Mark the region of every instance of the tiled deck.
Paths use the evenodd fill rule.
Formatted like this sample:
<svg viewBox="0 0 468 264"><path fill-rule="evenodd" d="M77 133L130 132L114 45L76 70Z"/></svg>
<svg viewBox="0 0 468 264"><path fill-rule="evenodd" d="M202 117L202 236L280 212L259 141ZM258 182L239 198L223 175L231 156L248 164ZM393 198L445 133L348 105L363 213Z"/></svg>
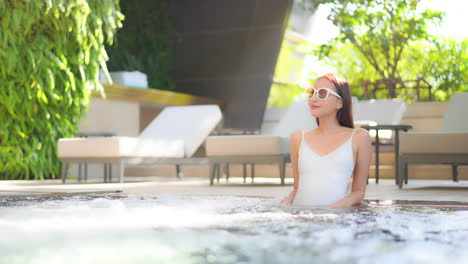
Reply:
<svg viewBox="0 0 468 264"><path fill-rule="evenodd" d="M180 180L175 178L153 177L126 177L126 183L122 184L116 183L79 183L72 181L63 185L59 180L37 181L0 181L0 196L6 196L53 193L58 194L88 193L103 192L118 192L130 195L196 195L239 196L274 197L285 197L292 189L292 179L287 179L287 185L283 186L279 185L279 180L275 178L256 178L254 184L250 183L250 178L245 185L240 178L231 178L228 183L223 179L213 186L209 186L207 178L196 178L190 177ZM401 200L424 201L445 201L468 202L468 181L462 181L455 183L449 180L411 180L401 191L395 184L393 180L382 179L378 185L371 178L367 188L366 200Z"/></svg>

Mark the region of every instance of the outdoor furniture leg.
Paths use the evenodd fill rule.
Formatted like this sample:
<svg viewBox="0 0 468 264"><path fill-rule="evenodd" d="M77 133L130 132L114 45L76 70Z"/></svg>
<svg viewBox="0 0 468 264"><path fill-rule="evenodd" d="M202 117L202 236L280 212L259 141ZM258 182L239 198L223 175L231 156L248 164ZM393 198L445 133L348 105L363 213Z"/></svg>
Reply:
<svg viewBox="0 0 468 264"><path fill-rule="evenodd" d="M78 163L78 181L81 182L82 174L82 163Z"/></svg>
<svg viewBox="0 0 468 264"><path fill-rule="evenodd" d="M85 182L87 182L88 176L88 165L86 161L84 164L84 178Z"/></svg>
<svg viewBox="0 0 468 264"><path fill-rule="evenodd" d="M281 185L284 185L285 183L285 171L286 165L284 161L280 161L279 164L279 168L281 183Z"/></svg>
<svg viewBox="0 0 468 264"><path fill-rule="evenodd" d="M247 178L246 171L246 163L243 163L243 175L244 183L246 183L246 176Z"/></svg>
<svg viewBox="0 0 468 264"><path fill-rule="evenodd" d="M119 160L119 173L120 183L123 184L124 180L124 164L123 160Z"/></svg>
<svg viewBox="0 0 468 264"><path fill-rule="evenodd" d="M182 179L184 176L182 171L181 166L180 164L176 164L176 176L178 179Z"/></svg>
<svg viewBox="0 0 468 264"><path fill-rule="evenodd" d="M398 158L399 156L399 132L398 130L394 130L395 135L394 136L394 142L395 160L395 183L398 184L398 180L399 162Z"/></svg>
<svg viewBox="0 0 468 264"><path fill-rule="evenodd" d="M405 178L403 179L405 179L404 183L407 184L408 184L408 180L409 176L408 174L408 170L407 165L408 167L408 162L406 162L405 167L406 165L404 172L405 172L404 174Z"/></svg>
<svg viewBox="0 0 468 264"><path fill-rule="evenodd" d="M394 139L395 169L395 182L398 186L399 182L399 178L398 173L401 165L399 161L400 145L399 147L400 142L399 135L400 130L407 131L413 128L409 125L378 125L376 126L361 126L368 130L375 130L376 132L375 143L374 141L375 147L375 175L376 183L380 182L379 181L380 152L379 149L380 147L379 130L388 129L392 130L395 134L393 139ZM405 178L402 179L405 180Z"/></svg>
<svg viewBox="0 0 468 264"><path fill-rule="evenodd" d="M378 185L379 179L379 129L376 129L375 149L375 181Z"/></svg>
<svg viewBox="0 0 468 264"><path fill-rule="evenodd" d="M62 165L62 183L65 183L66 181L66 179L68 171L68 166L69 166L68 162L63 162Z"/></svg>
<svg viewBox="0 0 468 264"><path fill-rule="evenodd" d="M459 177L458 164L451 164L452 168L452 177L454 182L458 182L459 181Z"/></svg>
<svg viewBox="0 0 468 264"><path fill-rule="evenodd" d="M401 166L399 167L398 176L398 183L399 189L402 189L403 183L403 182L407 176L407 161L403 158L405 157L399 157L399 162Z"/></svg>
<svg viewBox="0 0 468 264"><path fill-rule="evenodd" d="M408 169L408 162L404 162L406 163L402 166L404 166L403 168L405 180L405 183L408 184L408 176L409 178Z"/></svg>
<svg viewBox="0 0 468 264"><path fill-rule="evenodd" d="M107 168L108 164L106 163L104 163L104 182L107 182L108 166Z"/></svg>
<svg viewBox="0 0 468 264"><path fill-rule="evenodd" d="M220 165L218 162L216 165L216 170L217 180L218 184L220 180L220 173L221 175L220 170Z"/></svg>
<svg viewBox="0 0 468 264"><path fill-rule="evenodd" d="M210 163L210 185L213 185L214 183L215 174L215 170L216 164L212 163Z"/></svg>
<svg viewBox="0 0 468 264"><path fill-rule="evenodd" d="M229 163L226 163L225 166L226 180L226 182L228 182L230 174L229 176Z"/></svg>
<svg viewBox="0 0 468 264"><path fill-rule="evenodd" d="M251 176L252 184L254 181L254 165L255 164L251 163Z"/></svg>

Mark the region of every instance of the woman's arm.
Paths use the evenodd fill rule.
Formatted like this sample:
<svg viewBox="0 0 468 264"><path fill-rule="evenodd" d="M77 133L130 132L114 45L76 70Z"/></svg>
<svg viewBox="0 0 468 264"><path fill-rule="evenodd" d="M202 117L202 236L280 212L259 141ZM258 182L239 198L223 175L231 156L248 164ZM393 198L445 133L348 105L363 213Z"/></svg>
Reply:
<svg viewBox="0 0 468 264"><path fill-rule="evenodd" d="M297 192L298 188L299 181L298 164L298 150L302 135L302 131L296 131L291 134L290 139L290 155L294 181L294 187L292 192L285 198L281 201L282 206L283 205L290 205L293 201Z"/></svg>
<svg viewBox="0 0 468 264"><path fill-rule="evenodd" d="M330 208L335 208L348 207L353 205L358 204L364 199L366 188L368 175L372 157L372 143L371 138L367 130L363 129L358 129L356 132L355 138L358 142L356 161L356 163L353 175L352 189L350 194L341 200L333 204L329 205Z"/></svg>

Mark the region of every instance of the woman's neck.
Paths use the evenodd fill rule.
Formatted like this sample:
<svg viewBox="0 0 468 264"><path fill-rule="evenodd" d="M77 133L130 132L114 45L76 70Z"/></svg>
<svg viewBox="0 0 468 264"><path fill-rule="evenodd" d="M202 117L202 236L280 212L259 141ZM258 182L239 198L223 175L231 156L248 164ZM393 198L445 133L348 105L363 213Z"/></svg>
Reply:
<svg viewBox="0 0 468 264"><path fill-rule="evenodd" d="M320 134L328 134L336 132L340 130L341 130L341 126L335 116L329 116L325 117L321 117L319 120L319 124L317 130Z"/></svg>

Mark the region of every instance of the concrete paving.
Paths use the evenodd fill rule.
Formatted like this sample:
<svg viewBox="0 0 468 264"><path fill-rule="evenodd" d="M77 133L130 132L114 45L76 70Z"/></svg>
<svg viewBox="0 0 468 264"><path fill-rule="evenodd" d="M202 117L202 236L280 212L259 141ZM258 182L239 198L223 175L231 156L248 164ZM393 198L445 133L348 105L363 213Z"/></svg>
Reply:
<svg viewBox="0 0 468 264"><path fill-rule="evenodd" d="M0 196L7 196L41 194L65 194L88 193L119 193L125 195L200 195L233 196L278 197L285 197L292 189L293 179L287 178L285 186L280 186L278 178L256 178L253 184L249 177L244 184L242 178L230 178L228 183L224 178L214 185L210 186L207 178L188 177L180 180L173 177L125 177L125 184L115 183L103 183L97 182L79 183L75 181L70 181L66 184L62 184L60 180L32 181L0 181ZM412 180L401 190L396 186L393 180L383 179L377 184L370 178L366 193L366 200L395 200L468 202L468 181L453 182L449 180Z"/></svg>

